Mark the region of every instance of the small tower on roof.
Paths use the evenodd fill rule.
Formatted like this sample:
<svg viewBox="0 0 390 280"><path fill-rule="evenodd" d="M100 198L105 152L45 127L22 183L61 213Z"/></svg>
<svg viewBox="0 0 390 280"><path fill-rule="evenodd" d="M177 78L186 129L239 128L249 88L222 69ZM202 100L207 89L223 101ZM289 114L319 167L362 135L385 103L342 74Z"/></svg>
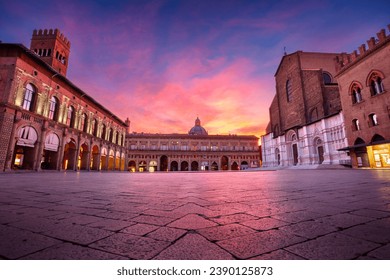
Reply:
<svg viewBox="0 0 390 280"><path fill-rule="evenodd" d="M66 37L57 29L44 30L40 29L41 30L34 30L31 41L30 48L33 51L44 61L52 67L63 76L66 76L70 51L70 43Z"/></svg>

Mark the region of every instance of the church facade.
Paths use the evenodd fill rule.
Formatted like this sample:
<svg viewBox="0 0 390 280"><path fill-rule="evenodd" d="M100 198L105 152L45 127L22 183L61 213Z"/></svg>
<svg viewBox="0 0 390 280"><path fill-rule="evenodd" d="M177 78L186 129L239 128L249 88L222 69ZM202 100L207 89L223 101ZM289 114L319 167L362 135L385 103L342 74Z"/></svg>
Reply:
<svg viewBox="0 0 390 280"><path fill-rule="evenodd" d="M12 44L0 43L0 171L24 170L125 170L125 138L128 125L66 78L70 51L70 43L65 36L57 30L35 30L32 37L30 49L20 44Z"/></svg>
<svg viewBox="0 0 390 280"><path fill-rule="evenodd" d="M348 162L348 156L346 152L337 150L347 143L338 86L335 79L335 73L334 60L338 54L332 53L318 53L298 51L283 57L275 74L276 94L269 109L270 121L265 134L261 137L263 161L263 167L280 167L301 165L334 164Z"/></svg>
<svg viewBox="0 0 390 280"><path fill-rule="evenodd" d="M260 166L260 156L258 144L258 138L254 136L234 135L209 135L206 130L202 127L198 117L195 121L195 126L191 128L187 134L164 134L134 133L128 134L126 138L126 145L128 149L128 170L132 172L157 171L207 171L230 170L243 170L252 168L256 168Z"/></svg>

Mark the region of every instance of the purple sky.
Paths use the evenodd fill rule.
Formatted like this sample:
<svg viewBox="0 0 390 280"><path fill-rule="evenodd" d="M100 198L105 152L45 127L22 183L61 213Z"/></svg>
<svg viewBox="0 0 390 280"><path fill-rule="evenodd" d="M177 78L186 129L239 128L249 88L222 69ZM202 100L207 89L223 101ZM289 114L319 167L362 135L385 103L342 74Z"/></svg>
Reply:
<svg viewBox="0 0 390 280"><path fill-rule="evenodd" d="M158 133L187 133L198 115L209 134L253 134L260 137L269 121L268 109L275 93L274 74L286 48L287 54L298 50L320 52L351 52L390 23L390 1L275 1L184 0L180 1L161 0L151 1L142 0L118 1L112 0L88 1L36 1L0 0L0 40L9 43L21 43L29 47L33 29L58 28L72 43L67 77L74 83L122 119L131 119L131 131Z"/></svg>

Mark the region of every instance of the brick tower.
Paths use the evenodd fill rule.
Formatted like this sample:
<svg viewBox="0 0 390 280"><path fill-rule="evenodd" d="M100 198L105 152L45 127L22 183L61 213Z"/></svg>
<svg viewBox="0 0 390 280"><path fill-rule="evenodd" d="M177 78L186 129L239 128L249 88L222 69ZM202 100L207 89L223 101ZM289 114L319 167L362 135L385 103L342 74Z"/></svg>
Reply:
<svg viewBox="0 0 390 280"><path fill-rule="evenodd" d="M34 30L31 41L30 49L36 53L44 61L52 67L62 75L66 76L67 69L70 51L70 43L66 37L57 29L43 30Z"/></svg>

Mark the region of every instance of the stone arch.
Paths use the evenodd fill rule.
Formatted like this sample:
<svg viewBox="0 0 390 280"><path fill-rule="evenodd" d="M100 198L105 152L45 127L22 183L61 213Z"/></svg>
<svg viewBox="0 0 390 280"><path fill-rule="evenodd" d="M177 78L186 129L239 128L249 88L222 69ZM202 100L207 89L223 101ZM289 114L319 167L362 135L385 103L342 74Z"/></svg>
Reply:
<svg viewBox="0 0 390 280"><path fill-rule="evenodd" d="M116 151L115 156L115 170L118 170L119 172L120 169L121 155L119 151Z"/></svg>
<svg viewBox="0 0 390 280"><path fill-rule="evenodd" d="M224 156L221 157L221 170L229 170L229 159L228 157L224 155Z"/></svg>
<svg viewBox="0 0 390 280"><path fill-rule="evenodd" d="M141 172L147 171L147 162L145 160L141 160L138 164L138 171Z"/></svg>
<svg viewBox="0 0 390 280"><path fill-rule="evenodd" d="M176 161L172 161L170 165L170 170L173 171L178 171L178 162Z"/></svg>
<svg viewBox="0 0 390 280"><path fill-rule="evenodd" d="M354 150L356 156L357 164L358 167L368 167L369 165L369 161L366 147L366 143L362 138L358 137L354 142L355 149Z"/></svg>
<svg viewBox="0 0 390 280"><path fill-rule="evenodd" d="M189 169L189 165L187 161L182 161L180 165L180 170L183 171L188 171Z"/></svg>
<svg viewBox="0 0 390 280"><path fill-rule="evenodd" d="M88 165L89 167L89 155L90 151L89 150L89 146L87 142L83 142L80 147L79 153L78 164L78 168L81 170L89 170Z"/></svg>
<svg viewBox="0 0 390 280"><path fill-rule="evenodd" d="M382 136L378 134L375 134L371 139L370 143L372 144L376 143L380 143L386 140L385 139L383 136Z"/></svg>
<svg viewBox="0 0 390 280"><path fill-rule="evenodd" d="M244 170L249 168L249 165L247 161L242 161L241 164L241 170Z"/></svg>
<svg viewBox="0 0 390 280"><path fill-rule="evenodd" d="M276 148L275 151L275 160L277 164L278 167L280 165L281 157L279 148Z"/></svg>
<svg viewBox="0 0 390 280"><path fill-rule="evenodd" d="M154 160L150 160L149 163L149 172L153 172L157 171L157 167L158 165L157 161L153 159Z"/></svg>
<svg viewBox="0 0 390 280"><path fill-rule="evenodd" d="M41 164L41 168L44 169L49 169L54 170L58 169L57 165L59 157L59 153L58 151L60 143L60 140L57 134L53 132L49 132L46 136L45 138L43 154L43 160Z"/></svg>
<svg viewBox="0 0 390 280"><path fill-rule="evenodd" d="M315 154L317 155L316 163L321 164L324 160L324 147L322 139L319 137L315 137L313 141L313 145L315 150Z"/></svg>
<svg viewBox="0 0 390 280"><path fill-rule="evenodd" d="M369 87L370 87L371 83L371 81L374 77L378 77L382 79L382 81L385 77L382 71L380 71L375 69L370 71L366 78L366 86Z"/></svg>
<svg viewBox="0 0 390 280"><path fill-rule="evenodd" d="M133 172L137 171L136 170L136 162L133 160L132 160L128 162L128 171Z"/></svg>
<svg viewBox="0 0 390 280"><path fill-rule="evenodd" d="M95 145L92 146L91 153L91 164L90 166L91 170L100 170L100 160L99 162L100 151L99 146L95 144Z"/></svg>
<svg viewBox="0 0 390 280"><path fill-rule="evenodd" d="M17 140L15 144L13 158L13 168L18 169L34 169L35 167L37 147L36 143L38 139L38 135L37 131L34 127L27 125L19 127L17 134Z"/></svg>
<svg viewBox="0 0 390 280"><path fill-rule="evenodd" d="M289 163L293 165L297 165L299 160L298 138L297 132L294 130L289 130L286 135L286 141L287 149L288 153L287 153L289 161Z"/></svg>
<svg viewBox="0 0 390 280"><path fill-rule="evenodd" d="M110 149L109 151L108 166L108 170L114 170L115 155L114 150Z"/></svg>
<svg viewBox="0 0 390 280"><path fill-rule="evenodd" d="M192 161L191 164L191 171L199 171L199 165L198 161Z"/></svg>
<svg viewBox="0 0 390 280"><path fill-rule="evenodd" d="M168 157L165 155L164 155L160 157L160 171L168 171Z"/></svg>
<svg viewBox="0 0 390 280"><path fill-rule="evenodd" d="M231 170L239 170L240 168L237 162L235 161L234 161L231 166Z"/></svg>
<svg viewBox="0 0 390 280"><path fill-rule="evenodd" d="M64 150L62 164L62 169L67 170L74 170L76 169L76 165L77 155L76 156L77 148L77 143L75 139L73 138L69 138L64 146Z"/></svg>
<svg viewBox="0 0 390 280"><path fill-rule="evenodd" d="M101 170L107 170L108 164L108 152L106 147L102 147L101 150L101 161L100 159Z"/></svg>

